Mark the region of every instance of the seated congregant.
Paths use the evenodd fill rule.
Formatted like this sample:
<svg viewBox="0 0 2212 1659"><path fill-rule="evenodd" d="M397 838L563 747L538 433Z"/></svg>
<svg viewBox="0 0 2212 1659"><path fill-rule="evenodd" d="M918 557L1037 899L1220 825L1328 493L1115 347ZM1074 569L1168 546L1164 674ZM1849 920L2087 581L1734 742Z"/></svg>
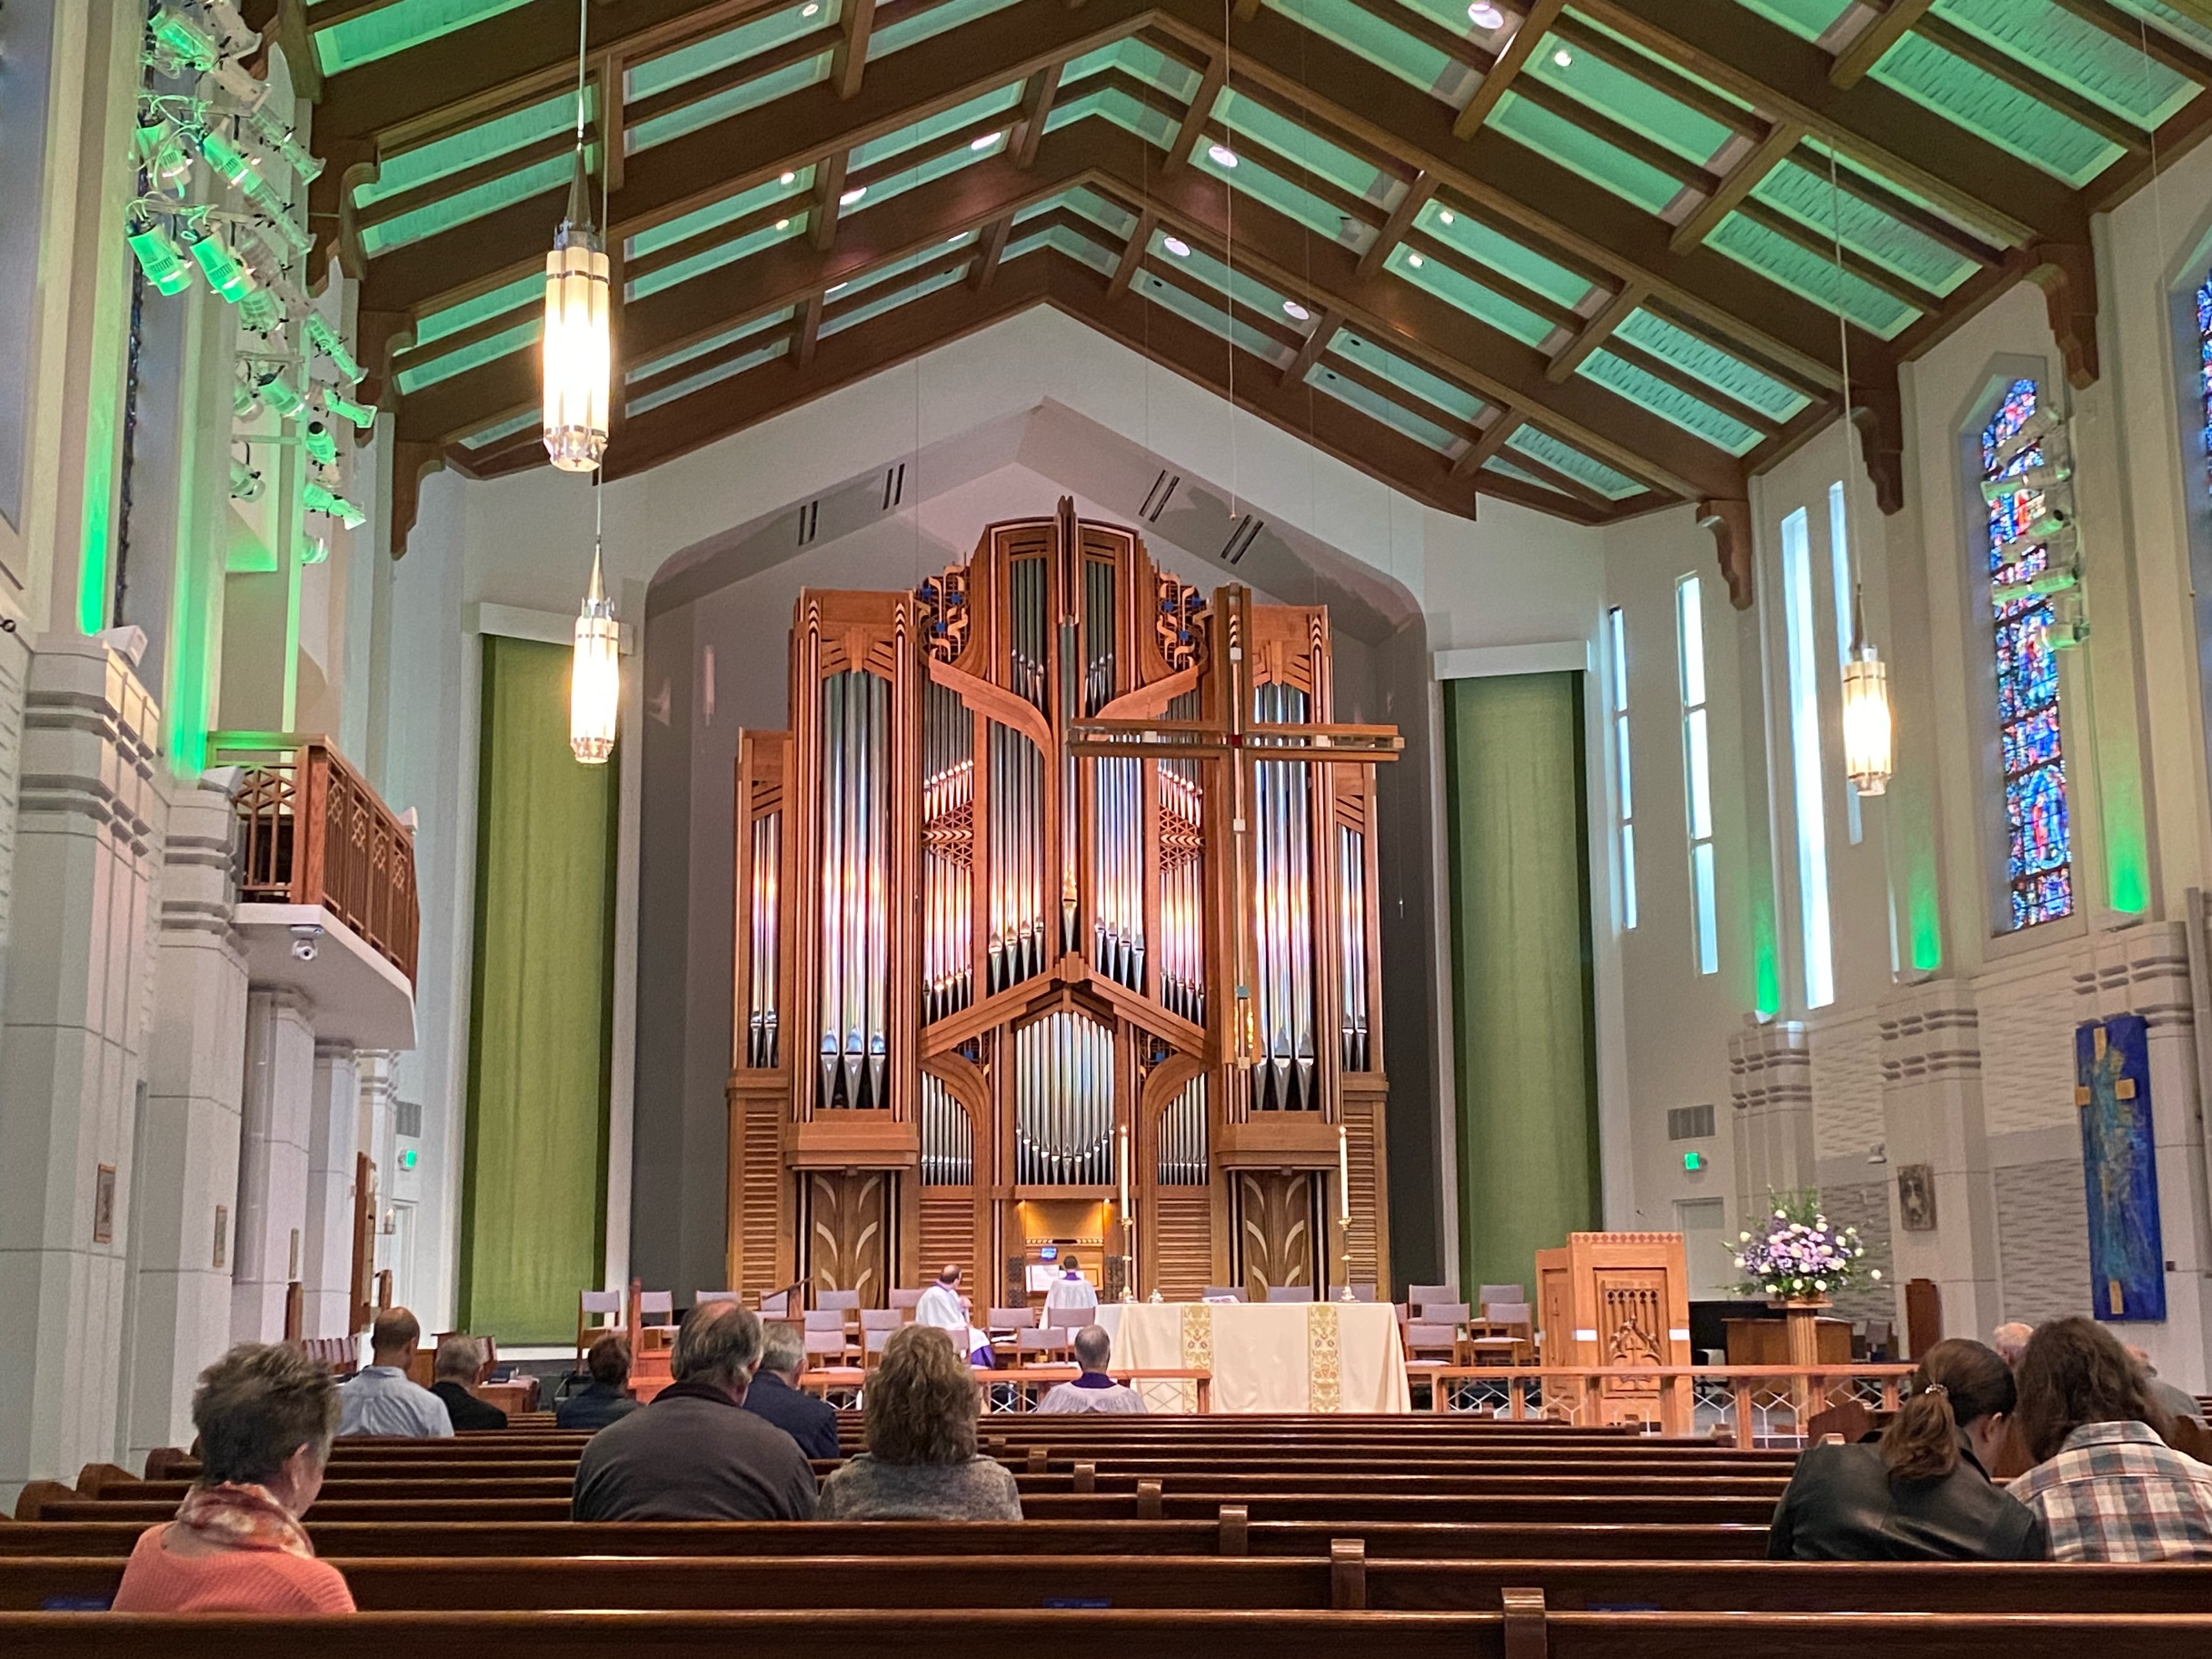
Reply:
<svg viewBox="0 0 2212 1659"><path fill-rule="evenodd" d="M1772 1521L1769 1557L1811 1560L2033 1560L2048 1554L2044 1524L2032 1511L1992 1484L1985 1470L2003 1441L2016 1400L2013 1373L1996 1352L1977 1342L1953 1338L1931 1347L1911 1381L1911 1394L1875 1443L1814 1445L1802 1452Z"/></svg>
<svg viewBox="0 0 2212 1659"><path fill-rule="evenodd" d="M974 1374L946 1332L918 1322L901 1328L886 1343L881 1364L869 1380L866 1397L866 1451L833 1473L823 1484L819 1515L825 1520L1020 1520L1022 1516L1016 1480L1003 1464L976 1454L979 1393Z"/></svg>
<svg viewBox="0 0 2212 1659"><path fill-rule="evenodd" d="M201 1471L172 1522L142 1534L123 1573L112 1607L127 1613L218 1613L290 1615L350 1613L356 1607L341 1572L319 1559L299 1518L319 1492L340 1409L337 1389L324 1366L289 1346L241 1345L200 1375L191 1411L200 1445Z"/></svg>
<svg viewBox="0 0 2212 1659"><path fill-rule="evenodd" d="M639 1408L639 1402L630 1396L628 1385L632 1360L627 1339L611 1333L597 1338L586 1360L591 1382L560 1403L556 1410L556 1428L565 1431L602 1429Z"/></svg>
<svg viewBox="0 0 2212 1659"><path fill-rule="evenodd" d="M781 1322L765 1326L763 1356L744 1407L789 1434L810 1460L836 1461L840 1455L836 1411L825 1401L801 1391L797 1385L805 1368L804 1340L798 1328Z"/></svg>
<svg viewBox="0 0 2212 1659"><path fill-rule="evenodd" d="M2034 1328L2033 1325L2021 1322L2010 1322L1999 1325L1991 1334L1990 1345L2007 1364L2016 1371Z"/></svg>
<svg viewBox="0 0 2212 1659"><path fill-rule="evenodd" d="M2195 1398L2160 1377L2147 1351L2139 1346L2128 1346L2126 1351L2140 1367L2149 1395L2173 1419L2186 1419L2202 1424L2203 1412Z"/></svg>
<svg viewBox="0 0 2212 1659"><path fill-rule="evenodd" d="M380 1311L371 1328L372 1363L339 1387L343 1411L337 1433L342 1437L438 1437L453 1436L453 1427L446 1401L410 1380L405 1370L419 1343L420 1324L405 1308L394 1307Z"/></svg>
<svg viewBox="0 0 2212 1659"><path fill-rule="evenodd" d="M454 1431L504 1430L508 1425L506 1412L477 1398L471 1390L484 1364L483 1346L476 1338L455 1334L441 1341L435 1354L431 1392L445 1403Z"/></svg>
<svg viewBox="0 0 2212 1659"><path fill-rule="evenodd" d="M579 1460L572 1496L572 1518L580 1521L642 1520L806 1520L816 1513L816 1483L807 1461L790 1436L742 1407L762 1355L763 1328L757 1316L732 1302L695 1305L683 1318L670 1358L673 1382L642 1407L597 1432Z"/></svg>
<svg viewBox="0 0 2212 1659"><path fill-rule="evenodd" d="M2087 1318L2075 1316L2049 1322L2034 1331L2019 1373L2021 1425L2036 1466L2011 1483L2010 1492L2041 1516L2049 1531L2052 1559L2130 1561L2212 1559L2212 1470L2167 1446L2168 1415L2150 1395L2142 1370L2112 1334Z"/></svg>
<svg viewBox="0 0 2212 1659"><path fill-rule="evenodd" d="M1074 1352L1082 1374L1073 1381L1056 1385L1043 1396L1036 1408L1038 1412L1060 1413L1092 1413L1115 1414L1143 1413L1147 1410L1142 1396L1132 1387L1116 1382L1107 1372L1112 1338L1103 1328L1095 1324L1083 1328L1073 1338Z"/></svg>

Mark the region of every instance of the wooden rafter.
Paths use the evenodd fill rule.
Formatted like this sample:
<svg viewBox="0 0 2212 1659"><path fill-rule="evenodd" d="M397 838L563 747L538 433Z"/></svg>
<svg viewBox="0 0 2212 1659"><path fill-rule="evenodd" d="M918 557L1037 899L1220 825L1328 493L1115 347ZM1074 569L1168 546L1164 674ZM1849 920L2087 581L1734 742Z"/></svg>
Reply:
<svg viewBox="0 0 2212 1659"><path fill-rule="evenodd" d="M1642 303L1646 295L1642 289L1630 284L1617 291L1551 358L1545 370L1546 379L1554 384L1564 383L1596 349L1604 344L1614 332Z"/></svg>
<svg viewBox="0 0 2212 1659"><path fill-rule="evenodd" d="M1804 129L1791 121L1776 121L1729 168L1719 186L1673 231L1669 246L1679 253L1699 245L1735 210L1779 163L1795 151L1804 137Z"/></svg>
<svg viewBox="0 0 2212 1659"><path fill-rule="evenodd" d="M841 98L851 98L860 89L876 15L876 0L844 0L841 18L842 39L831 61L830 78Z"/></svg>
<svg viewBox="0 0 2212 1659"><path fill-rule="evenodd" d="M1359 267L1362 275L1372 275L1382 269L1390 253L1404 240L1422 208L1437 193L1437 181L1431 174L1423 171L1406 187L1376 237L1362 256Z"/></svg>
<svg viewBox="0 0 2212 1659"><path fill-rule="evenodd" d="M1014 226L1014 216L1009 213L994 220L986 228L978 240L973 267L968 279L970 286L978 289L988 288L994 280Z"/></svg>
<svg viewBox="0 0 2212 1659"><path fill-rule="evenodd" d="M1282 371L1281 382L1285 387L1297 386L1304 380L1313 366L1328 349L1334 337L1344 325L1343 314L1332 309L1324 308L1313 317L1308 333L1293 355L1291 361Z"/></svg>
<svg viewBox="0 0 2212 1659"><path fill-rule="evenodd" d="M1109 296L1117 296L1127 290L1137 271L1145 260L1152 235L1158 222L1158 214L1147 207L1139 212L1109 280L1108 290Z"/></svg>
<svg viewBox="0 0 2212 1659"><path fill-rule="evenodd" d="M1499 407L1473 443L1453 461L1451 470L1455 477L1476 474L1503 451L1507 442L1524 423L1518 412L1509 407Z"/></svg>
<svg viewBox="0 0 2212 1659"><path fill-rule="evenodd" d="M1173 171L1187 164L1205 131L1228 75L1228 54L1218 52L1208 63L1185 112L1162 167L1164 171Z"/></svg>
<svg viewBox="0 0 2212 1659"><path fill-rule="evenodd" d="M1054 101L1063 71L1063 64L1055 61L1033 73L1024 88L1018 131L1013 146L1018 165L1026 167L1032 162Z"/></svg>
<svg viewBox="0 0 2212 1659"><path fill-rule="evenodd" d="M1510 40L1491 64L1469 100L1453 121L1453 137L1464 139L1477 131L1489 118L1565 9L1565 0L1537 0L1524 14Z"/></svg>
<svg viewBox="0 0 2212 1659"><path fill-rule="evenodd" d="M1827 78L1838 88L1847 88L1858 83L1897 43L1923 23L1931 9L1934 0L1887 0L1886 9L1870 17L1847 45L1836 54Z"/></svg>

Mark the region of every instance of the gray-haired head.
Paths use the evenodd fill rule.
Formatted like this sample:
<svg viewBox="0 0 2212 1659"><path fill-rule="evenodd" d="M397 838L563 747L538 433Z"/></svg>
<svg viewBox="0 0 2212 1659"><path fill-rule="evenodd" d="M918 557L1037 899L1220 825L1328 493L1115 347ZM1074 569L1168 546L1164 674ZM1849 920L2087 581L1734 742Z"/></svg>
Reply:
<svg viewBox="0 0 2212 1659"><path fill-rule="evenodd" d="M439 1344L434 1362L434 1381L451 1380L470 1384L475 1381L483 1362L483 1346L478 1340L466 1334L457 1334L446 1336Z"/></svg>
<svg viewBox="0 0 2212 1659"><path fill-rule="evenodd" d="M748 1385L763 1353L763 1324L755 1314L735 1303L715 1302L696 1304L682 1319L671 1358L671 1374L677 1382L702 1382L737 1395Z"/></svg>
<svg viewBox="0 0 2212 1659"><path fill-rule="evenodd" d="M2011 1322L1998 1326L1991 1334L1990 1345L2008 1365L2016 1369L2033 1334L2033 1327L2027 1322Z"/></svg>
<svg viewBox="0 0 2212 1659"><path fill-rule="evenodd" d="M1111 1348L1111 1336L1102 1326L1092 1324L1080 1329L1073 1338L1073 1346L1078 1363L1085 1372L1103 1372L1108 1364Z"/></svg>
<svg viewBox="0 0 2212 1659"><path fill-rule="evenodd" d="M775 1373L789 1382L795 1382L805 1368L805 1351L803 1336L798 1328L785 1322L765 1326L760 1369Z"/></svg>

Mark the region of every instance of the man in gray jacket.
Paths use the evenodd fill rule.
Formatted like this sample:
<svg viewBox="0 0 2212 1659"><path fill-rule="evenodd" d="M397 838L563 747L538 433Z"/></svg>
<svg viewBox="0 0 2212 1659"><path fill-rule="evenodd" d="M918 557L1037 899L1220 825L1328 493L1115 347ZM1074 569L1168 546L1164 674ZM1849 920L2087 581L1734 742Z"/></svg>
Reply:
<svg viewBox="0 0 2212 1659"><path fill-rule="evenodd" d="M671 1358L673 1382L649 1404L603 1429L591 1440L578 1463L571 1501L574 1520L810 1520L815 1514L817 1486L806 1459L788 1434L741 1407L763 1352L763 1328L755 1314L733 1303L698 1304L684 1317Z"/></svg>

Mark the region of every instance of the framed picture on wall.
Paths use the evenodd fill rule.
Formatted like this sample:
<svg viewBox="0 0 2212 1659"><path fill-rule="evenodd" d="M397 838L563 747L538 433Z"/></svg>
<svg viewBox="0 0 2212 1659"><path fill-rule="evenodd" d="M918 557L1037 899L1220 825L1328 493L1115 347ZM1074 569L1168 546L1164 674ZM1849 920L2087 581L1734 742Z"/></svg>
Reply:
<svg viewBox="0 0 2212 1659"><path fill-rule="evenodd" d="M112 1243L116 1188L116 1170L113 1165L97 1165L93 1223L93 1242L98 1245Z"/></svg>
<svg viewBox="0 0 2212 1659"><path fill-rule="evenodd" d="M1920 1164L1901 1166L1898 1175L1899 1221L1903 1230L1910 1231L1934 1231L1937 1225L1936 1194L1932 1165Z"/></svg>

